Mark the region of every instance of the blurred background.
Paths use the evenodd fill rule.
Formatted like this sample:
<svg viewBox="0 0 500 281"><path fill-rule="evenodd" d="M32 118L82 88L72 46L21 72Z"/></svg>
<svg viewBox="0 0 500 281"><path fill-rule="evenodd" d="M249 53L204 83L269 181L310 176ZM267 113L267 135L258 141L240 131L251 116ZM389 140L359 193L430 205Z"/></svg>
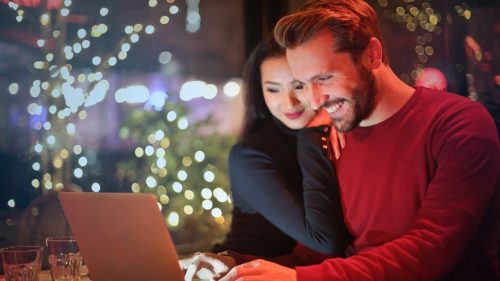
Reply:
<svg viewBox="0 0 500 281"><path fill-rule="evenodd" d="M42 244L45 237L70 232L57 201L57 191L64 190L78 192L138 192L155 194L180 255L209 249L214 242L223 238L231 219L231 196L228 176L227 155L238 134L242 116L241 70L248 54L280 17L300 7L302 0L64 0L0 0L0 247L18 244ZM416 84L445 89L484 104L500 127L500 74L499 67L500 45L500 1L412 0L371 0L372 4L378 12L391 65L401 79L412 86Z"/></svg>

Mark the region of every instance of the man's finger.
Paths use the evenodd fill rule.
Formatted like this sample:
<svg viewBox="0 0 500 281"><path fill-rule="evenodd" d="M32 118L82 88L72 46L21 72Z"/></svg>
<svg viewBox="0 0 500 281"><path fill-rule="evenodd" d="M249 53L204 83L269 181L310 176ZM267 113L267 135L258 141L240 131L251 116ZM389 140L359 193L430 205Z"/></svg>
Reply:
<svg viewBox="0 0 500 281"><path fill-rule="evenodd" d="M244 280L252 280L253 276L257 275L261 273L262 273L262 269L260 268L261 264L261 260L254 260L256 261L249 262L235 267L226 275L221 279L219 280L224 281L237 281L243 278L244 276Z"/></svg>
<svg viewBox="0 0 500 281"><path fill-rule="evenodd" d="M341 145L341 148L344 149L346 145L345 134L346 133L340 132L337 131L337 136L338 134L339 141Z"/></svg>
<svg viewBox="0 0 500 281"><path fill-rule="evenodd" d="M237 274L237 270L239 266L235 266L237 267L234 267L225 275L221 278L220 277L219 281L236 281L238 276Z"/></svg>
<svg viewBox="0 0 500 281"><path fill-rule="evenodd" d="M256 260L240 265L237 270L237 275L240 276L245 276L256 275L262 273L261 262L260 260Z"/></svg>
<svg viewBox="0 0 500 281"><path fill-rule="evenodd" d="M195 264L189 264L186 268L186 272L184 278L185 281L192 281L197 271L197 265Z"/></svg>

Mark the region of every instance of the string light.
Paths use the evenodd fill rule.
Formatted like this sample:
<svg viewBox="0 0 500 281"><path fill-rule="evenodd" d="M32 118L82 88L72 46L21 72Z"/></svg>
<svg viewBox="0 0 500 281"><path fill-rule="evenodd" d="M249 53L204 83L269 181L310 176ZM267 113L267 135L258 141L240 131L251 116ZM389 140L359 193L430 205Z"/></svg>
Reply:
<svg viewBox="0 0 500 281"><path fill-rule="evenodd" d="M199 31L201 24L201 17L199 11L199 4L200 0L186 0L187 7L186 20L186 31L191 32L189 33L194 33Z"/></svg>
<svg viewBox="0 0 500 281"><path fill-rule="evenodd" d="M401 79L407 83L411 83L410 79L414 80L419 72L423 69L430 59L435 54L435 50L431 45L433 34L439 35L443 31L440 25L442 21L442 15L434 10L431 5L430 0L423 0L419 5L413 1L405 1L406 5L397 5L390 14L385 10L384 14L395 22L404 25L409 32L419 32L423 33L416 36L416 41L417 45L414 47L416 58L413 63L414 67L410 72L410 75L403 73L399 75ZM390 9L388 0L378 0L378 5L386 9Z"/></svg>
<svg viewBox="0 0 500 281"><path fill-rule="evenodd" d="M16 95L18 93L19 89L19 84L17 83L11 83L8 88L10 94L12 95Z"/></svg>
<svg viewBox="0 0 500 281"><path fill-rule="evenodd" d="M93 192L99 192L101 188L100 184L96 182L94 182L93 184L92 182L91 188Z"/></svg>
<svg viewBox="0 0 500 281"><path fill-rule="evenodd" d="M29 124L40 131L40 137L33 145L33 151L37 153L37 159L32 162L32 169L39 173L43 171L43 176L31 179L31 186L35 188L59 190L74 178L79 179L92 176L86 169L96 160L79 145L69 145L78 132L76 124L88 118L89 114L85 108L103 101L110 86L106 76L106 70L115 67L128 58L132 48L141 42L143 38L153 36L173 20L173 15L181 14L181 10L174 0L160 1L148 0L147 5L157 11L163 8L159 15L149 22L129 22L119 28L122 37L115 46L104 52L88 49L95 46L95 40L109 36L113 27L105 22L107 16L112 13L109 7L100 7L95 12L99 17L89 17L97 21L85 27L76 28L73 34L65 34L67 29L63 26L73 12L72 0L63 0L63 6L55 13L44 13L35 19L46 30L41 38L37 38L36 44L42 53L41 57L31 62L31 66L36 72L35 77L46 77L46 81L34 80L32 84L28 84L30 96L35 100L27 104L26 111L36 120ZM182 224L185 215L202 214L202 209L211 210L210 214L216 223L223 224L225 220L220 203L226 203L227 194L220 186L212 191L211 187L205 187L200 195L198 187L192 186L188 179L199 178L207 183L216 184L215 180L220 178L213 167L203 162L214 158L202 151L203 143L193 143L191 147L177 148L171 130L189 131L191 125L184 110L168 109L169 95L166 91L150 91L146 86L130 86L116 91L115 100L120 103L142 103L157 111L166 110L162 115L166 123L170 122L170 128L157 129L149 134L148 143L133 149L134 156L147 164L151 174L143 176L130 167L118 169L116 173L118 178L126 181L131 192L151 192L157 194L159 209L164 212L169 226L176 227ZM191 33L200 31L201 17L199 10L199 0L188 0L186 14L186 31ZM213 99L218 95L218 85L204 82L204 90L198 98ZM166 50L158 55L158 63L163 64L172 64L173 54ZM9 7L15 12L17 22L22 21L26 12L13 2L8 2ZM89 58L90 70L73 67L73 62L81 57ZM19 93L23 84L12 82L7 89L10 94L15 95ZM134 132L127 128L121 128L119 134L121 139L135 137ZM240 90L240 83L230 84L229 95L236 96ZM87 188L94 192L100 192L102 188L100 183L94 181ZM171 200L180 196L192 203L179 206ZM204 199L202 205L194 201ZM161 209L168 204L172 204L167 208ZM169 208L178 208L174 212ZM68 38L68 42L62 42Z"/></svg>

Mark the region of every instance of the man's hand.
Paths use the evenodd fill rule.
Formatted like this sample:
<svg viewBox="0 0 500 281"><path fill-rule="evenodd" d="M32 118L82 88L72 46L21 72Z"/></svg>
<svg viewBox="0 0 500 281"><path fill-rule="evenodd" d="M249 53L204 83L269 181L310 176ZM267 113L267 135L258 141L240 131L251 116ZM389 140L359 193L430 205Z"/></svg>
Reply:
<svg viewBox="0 0 500 281"><path fill-rule="evenodd" d="M196 253L191 257L180 260L179 263L181 268L185 273L185 281L192 281L195 276L200 279L216 280L221 277L225 275L228 271L236 265L235 261L232 257L225 255L220 255L212 253Z"/></svg>
<svg viewBox="0 0 500 281"><path fill-rule="evenodd" d="M337 131L333 125L331 118L325 109L320 109L317 113L317 115L310 120L306 127L329 126L331 130L330 131L330 142L333 149L334 155L336 159L340 158L341 151L345 146L345 134Z"/></svg>
<svg viewBox="0 0 500 281"><path fill-rule="evenodd" d="M296 273L294 269L290 268L284 267L275 263L259 259L257 260L242 264L231 269L231 271L222 278L221 277L220 281L243 281L262 280L285 281L296 281Z"/></svg>

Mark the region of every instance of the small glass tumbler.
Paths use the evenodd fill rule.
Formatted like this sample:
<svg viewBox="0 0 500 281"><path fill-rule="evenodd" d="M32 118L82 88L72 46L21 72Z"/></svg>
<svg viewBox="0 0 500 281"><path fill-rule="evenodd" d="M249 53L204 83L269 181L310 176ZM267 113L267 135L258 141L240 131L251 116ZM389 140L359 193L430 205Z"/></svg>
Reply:
<svg viewBox="0 0 500 281"><path fill-rule="evenodd" d="M50 237L46 239L46 243L48 251L48 256L52 280L55 281L76 281L80 280L80 268L82 263L82 259L77 242L72 236L60 236L58 237Z"/></svg>
<svg viewBox="0 0 500 281"><path fill-rule="evenodd" d="M39 246L14 246L0 249L0 254L2 258L5 277L5 281L38 281L38 275L41 269L43 248Z"/></svg>

